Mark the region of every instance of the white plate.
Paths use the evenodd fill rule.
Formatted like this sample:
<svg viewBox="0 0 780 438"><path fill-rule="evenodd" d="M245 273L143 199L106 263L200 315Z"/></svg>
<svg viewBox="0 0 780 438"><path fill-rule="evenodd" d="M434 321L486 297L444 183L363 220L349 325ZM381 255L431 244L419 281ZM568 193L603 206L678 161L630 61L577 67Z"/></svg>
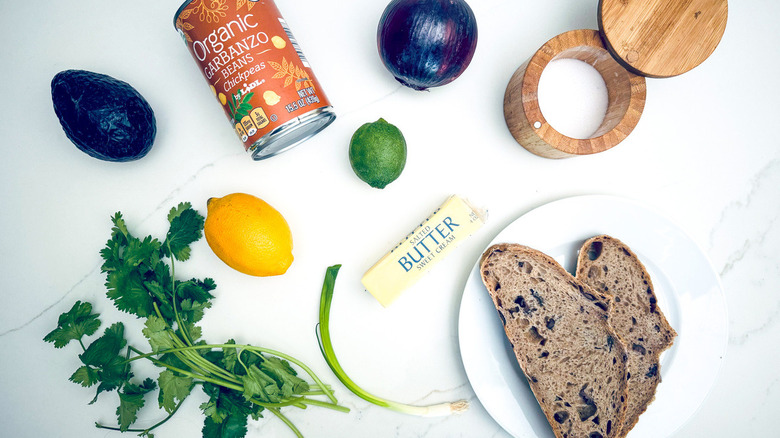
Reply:
<svg viewBox="0 0 780 438"><path fill-rule="evenodd" d="M572 273L575 268L577 252L584 240L599 234L608 234L623 241L637 254L651 276L660 307L678 334L673 346L661 356L662 383L658 386L656 398L629 434L629 438L654 438L670 436L692 416L707 396L716 378L725 354L728 340L728 323L725 300L718 276L705 255L681 229L657 213L633 201L609 196L579 196L549 203L526 213L501 231L490 244L504 242L519 243L547 253ZM461 355L468 378L478 398L489 413L513 437L531 437L550 438L554 436L515 359L494 306L480 278L477 261L465 285L459 316L459 338Z"/></svg>

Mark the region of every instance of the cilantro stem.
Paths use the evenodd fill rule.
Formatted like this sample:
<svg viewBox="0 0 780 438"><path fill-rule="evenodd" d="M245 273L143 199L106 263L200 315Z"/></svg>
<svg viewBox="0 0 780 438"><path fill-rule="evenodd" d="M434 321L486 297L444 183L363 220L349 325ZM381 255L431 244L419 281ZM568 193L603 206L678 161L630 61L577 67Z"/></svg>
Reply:
<svg viewBox="0 0 780 438"><path fill-rule="evenodd" d="M346 413L347 413L351 410L346 407L340 405L318 400L308 398L304 398L304 402L305 404L317 406L327 408Z"/></svg>
<svg viewBox="0 0 780 438"><path fill-rule="evenodd" d="M198 372L203 375L215 374L203 369L200 365L203 363L195 358L200 356L191 352L181 352L179 353L174 353L174 355L182 361L186 365L191 369ZM170 335L175 345L181 345L183 344L174 334L169 331L169 335Z"/></svg>
<svg viewBox="0 0 780 438"><path fill-rule="evenodd" d="M237 384L242 384L241 380L237 379L235 375L204 358L192 350L182 350L178 352L173 352L176 356L183 360L186 358L188 363L192 366L195 366L206 373L213 374ZM189 347L185 345L173 335L174 344L181 348L186 348Z"/></svg>
<svg viewBox="0 0 780 438"><path fill-rule="evenodd" d="M129 344L124 335L124 325L118 321L87 347L82 337L94 335L100 325L99 315L92 312L91 304L78 301L69 312L60 315L57 328L44 337L44 342L53 342L58 349L76 339L85 353L79 356L84 365L70 379L86 387L100 382L93 404L100 393L114 390L119 394L118 422L111 425L95 424L96 428L137 433L146 436L174 416L197 384L211 400L200 407L215 422L231 416L258 418L262 410L268 410L284 422L298 438L303 435L284 414L282 408L318 406L342 412L349 412L348 408L338 404L332 387L324 384L306 364L280 351L248 345L237 345L232 339L223 344L207 345L197 324L214 296L209 292L216 287L212 279L176 281L176 265L189 259L191 244L203 236L204 218L187 203L181 203L167 214L170 227L162 243L151 236L141 239L130 234L120 212L113 215L111 236L100 253L104 261L100 271L106 274L107 295L119 310L147 320L143 332L153 352L145 353ZM168 413L166 417L147 428L128 428L138 419L136 414L144 405L145 394L159 389L158 402ZM162 369L156 384L150 376L139 384L132 382L132 361L146 359ZM232 96L231 109L234 114L241 111L252 94ZM226 436L242 432L236 423L222 429Z"/></svg>
<svg viewBox="0 0 780 438"><path fill-rule="evenodd" d="M316 384L335 405L338 401L333 394L332 390L320 380L318 376L306 365L293 357L281 352L274 350L250 345L232 344L209 344L207 345L195 345L164 350L154 353L141 354L141 352L135 351L140 354L128 360L132 361L144 358L151 358L156 355L167 353L174 353L180 351L208 349L221 348L232 348L246 350L255 353L265 353L279 357L289 361L295 364L302 369L313 379ZM161 366L168 366L166 363Z"/></svg>
<svg viewBox="0 0 780 438"><path fill-rule="evenodd" d="M128 429L124 431L128 432L145 432L147 433L167 422L179 409L185 400L180 400L171 412L164 419L160 421L148 428L144 429ZM106 426L96 422L95 425L97 428L104 429L120 431L122 430L118 427Z"/></svg>
<svg viewBox="0 0 780 438"><path fill-rule="evenodd" d="M139 355L132 358L128 359L128 363L134 360L142 357L152 361L155 365L169 369L185 376L200 380L220 386L239 391L243 391L243 386L238 385L211 377L178 368L152 357L154 354L140 354L143 353L133 347L128 347L130 348Z"/></svg>
<svg viewBox="0 0 780 438"><path fill-rule="evenodd" d="M148 359L157 365L171 370L186 376L201 380L230 389L243 392L243 386L233 384L184 370L162 362L153 357L154 353L140 354L141 352L133 347L128 347L139 355L129 359L128 362L143 358ZM329 403L301 396L278 403L273 403L263 402L253 399L249 399L249 401L260 406L270 409L289 406L305 407L306 404L324 407L342 412L349 412L349 409L341 406L335 403ZM182 349L192 349L195 347L205 347L203 346L182 347ZM232 346L236 344L225 344L225 346ZM172 350L166 350L163 352L169 352ZM330 394L330 392L325 392L325 394Z"/></svg>
<svg viewBox="0 0 780 438"><path fill-rule="evenodd" d="M124 374L123 381L122 383L117 390L118 391L126 385L129 384L129 379L131 376L131 366L128 360L130 356L130 348L126 349L125 358Z"/></svg>
<svg viewBox="0 0 780 438"><path fill-rule="evenodd" d="M243 368L246 374L249 374L249 370L243 361L241 357L241 353L244 351L237 351L236 353L236 357L237 361Z"/></svg>
<svg viewBox="0 0 780 438"><path fill-rule="evenodd" d="M269 408L268 410L274 414L285 423L298 438L304 438L300 431L296 428L292 422L288 419L276 408Z"/></svg>
<svg viewBox="0 0 780 438"><path fill-rule="evenodd" d="M264 402L257 400L253 398L248 399L248 401L259 406L270 409L290 406L305 407L303 403L304 397L295 397L283 402L272 403L270 402Z"/></svg>
<svg viewBox="0 0 780 438"><path fill-rule="evenodd" d="M173 352L176 356L192 368L198 369L206 373L215 374L227 380L240 384L240 380L236 379L234 375L207 360L203 359L199 354L193 353L189 350L179 350L184 353ZM157 315L161 320L165 321L166 326L168 327L167 331L172 342L175 346L185 348L193 344L187 344L179 338L167 322L162 316L157 303L153 303L154 308ZM182 328L181 322L176 323ZM184 332L181 333L186 336ZM175 311L175 303L174 308Z"/></svg>
<svg viewBox="0 0 780 438"><path fill-rule="evenodd" d="M251 398L248 401L259 406L269 409L291 406L298 407L302 409L306 409L307 405L318 406L346 413L350 412L349 408L343 406L309 398L308 397L298 396L285 401L276 403L264 402Z"/></svg>
<svg viewBox="0 0 780 438"><path fill-rule="evenodd" d="M321 390L309 390L311 391L302 392L301 395L307 396L311 396L326 395L326 392Z"/></svg>
<svg viewBox="0 0 780 438"><path fill-rule="evenodd" d="M172 298L172 305L177 325L181 331L186 345L192 345L192 342L186 328L183 323L178 312L176 304L176 285L174 256L170 246L170 241L166 238L166 246L170 255L170 263ZM159 313L156 303L155 304L155 308Z"/></svg>

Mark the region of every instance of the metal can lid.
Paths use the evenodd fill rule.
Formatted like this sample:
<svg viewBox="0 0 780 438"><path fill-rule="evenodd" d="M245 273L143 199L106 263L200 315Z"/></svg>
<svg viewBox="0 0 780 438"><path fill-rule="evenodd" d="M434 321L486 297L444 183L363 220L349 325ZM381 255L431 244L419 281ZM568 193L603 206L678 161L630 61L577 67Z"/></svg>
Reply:
<svg viewBox="0 0 780 438"><path fill-rule="evenodd" d="M598 14L600 32L608 49L625 68L638 75L662 78L675 76L687 72L700 64L712 54L719 43L725 31L728 12L727 0L600 0Z"/></svg>
<svg viewBox="0 0 780 438"><path fill-rule="evenodd" d="M331 106L329 106L313 110L284 124L255 142L250 149L253 159L257 161L272 157L292 148L315 135L327 127L335 120L336 115Z"/></svg>

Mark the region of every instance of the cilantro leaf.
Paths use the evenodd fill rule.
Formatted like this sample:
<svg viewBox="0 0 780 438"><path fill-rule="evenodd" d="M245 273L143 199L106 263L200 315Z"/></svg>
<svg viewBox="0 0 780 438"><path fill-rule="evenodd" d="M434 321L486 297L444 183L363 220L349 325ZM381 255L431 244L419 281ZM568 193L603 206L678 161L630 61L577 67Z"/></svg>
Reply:
<svg viewBox="0 0 780 438"><path fill-rule="evenodd" d="M290 397L294 394L302 394L310 389L308 382L298 377L294 369L290 366L288 362L277 357L265 357L265 361L260 364L260 368L265 371L276 380L281 387L282 397Z"/></svg>
<svg viewBox="0 0 780 438"><path fill-rule="evenodd" d="M142 317L153 315L155 303L170 326L175 320L174 306L179 308L182 300L189 299L193 303L206 303L214 296L209 292L216 287L212 279L201 281L195 279L185 282L176 282L176 301L173 300L171 272L167 264L161 261L161 256L168 256L185 261L189 256L189 245L202 237L204 218L187 203L181 203L168 214L170 228L163 244L149 236L143 239L133 237L128 230L120 212L112 218L114 225L111 238L101 252L104 262L101 270L107 274L106 278L107 296L111 298L118 309ZM195 322L203 316L200 312L194 312L187 316L198 317L190 321ZM192 310L203 310L204 306L196 307Z"/></svg>
<svg viewBox="0 0 780 438"><path fill-rule="evenodd" d="M112 217L112 221L114 225L112 228L112 236L124 236L126 240L129 235L126 225L122 216L121 212L116 212L114 216Z"/></svg>
<svg viewBox="0 0 780 438"><path fill-rule="evenodd" d="M100 382L96 394L90 404L96 401L100 393L113 390L119 387L132 376L126 361L119 354L126 344L124 337L124 325L119 322L107 328L102 336L91 343L79 357L84 365L95 369L97 379L94 383ZM85 382L92 378L92 374L78 369L70 379L86 387Z"/></svg>
<svg viewBox="0 0 780 438"><path fill-rule="evenodd" d="M215 422L212 417L208 416L205 418L204 425L202 430L203 438L238 438L245 437L247 432L247 417L242 417L238 415L229 415L220 422Z"/></svg>
<svg viewBox="0 0 780 438"><path fill-rule="evenodd" d="M152 298L157 304L163 319L171 326L175 321L175 315L170 297L171 295L166 287L171 283L169 282L162 284L156 280L144 282L144 286Z"/></svg>
<svg viewBox="0 0 780 438"><path fill-rule="evenodd" d="M148 281L144 283L144 286L149 293L160 302L168 302L168 293L164 286L157 281L152 281Z"/></svg>
<svg viewBox="0 0 780 438"><path fill-rule="evenodd" d="M252 367L248 368L246 375L241 376L243 388L244 389L243 394L246 399L249 399L255 397L263 401L268 401L266 396L264 398L264 388L268 382L264 379L262 374L257 367L253 365Z"/></svg>
<svg viewBox="0 0 780 438"><path fill-rule="evenodd" d="M197 325L211 305L212 291L217 287L211 278L180 281L173 277L174 259L184 261L190 257L190 245L203 236L204 218L186 202L170 210L168 217L170 227L162 243L151 236L136 238L130 233L120 211L112 217L111 237L100 251L103 262L101 269L106 276L107 295L118 309L146 319L142 332L148 341L153 353L147 354L127 344L124 335L125 327L120 321L105 329L102 335L85 348L82 337L94 335L100 327L99 314L93 314L91 303L76 302L69 312L60 315L57 328L44 337L44 341L53 343L57 349L63 347L73 340L78 340L84 351L79 355L82 365L70 376L70 380L85 387L98 386L91 404L104 392L116 390L120 402L116 410L119 430L140 432L140 436L153 437L151 430L168 420L161 421L147 429L130 429L144 407L146 395L159 387L157 398L160 407L173 415L198 384L210 399L200 407L206 417L202 431L205 438L237 438L246 436L248 418L259 419L264 408L255 403L291 401L295 396L308 390L308 383L298 377L288 362L274 356L266 357L260 353L261 349L247 346L237 349L232 339L221 345L208 345L201 339L202 329ZM131 362L142 358L150 359L155 365L172 368L162 370L156 381L148 378L140 384L134 383ZM185 343L205 348L188 352L176 351L177 337ZM244 384L240 387L226 383L230 388L213 383L224 381ZM117 429L98 424L98 428Z"/></svg>
<svg viewBox="0 0 780 438"><path fill-rule="evenodd" d="M96 367L101 367L108 364L113 359L117 357L119 353L126 343L124 336L124 326L120 321L107 328L102 336L91 343L84 352L78 356L84 364Z"/></svg>
<svg viewBox="0 0 780 438"><path fill-rule="evenodd" d="M211 303L207 301L205 302L194 302L188 298L181 301L180 306L179 312L182 318L190 322L195 323L199 321L203 318L204 314L204 310L211 307Z"/></svg>
<svg viewBox="0 0 780 438"><path fill-rule="evenodd" d="M167 331L168 326L164 320L151 314L148 318L142 331L143 335L148 339L153 352L157 353L158 351L174 348L173 342Z"/></svg>
<svg viewBox="0 0 780 438"><path fill-rule="evenodd" d="M69 379L71 381L79 384L84 387L89 387L95 384L100 381L98 370L86 365L79 368L73 373Z"/></svg>
<svg viewBox="0 0 780 438"><path fill-rule="evenodd" d="M201 408L208 417L214 422L218 423L223 421L230 416L233 415L246 419L249 415L255 418L260 418L260 413L263 409L261 406L253 404L247 401L240 392L227 388L208 383L202 385L203 392L211 398L208 402L201 404Z"/></svg>
<svg viewBox="0 0 780 438"><path fill-rule="evenodd" d="M184 282L177 282L177 298L180 300L184 300L188 299L195 303L206 303L215 296L210 293L216 286L214 282L211 278L207 278L202 281L195 279Z"/></svg>
<svg viewBox="0 0 780 438"><path fill-rule="evenodd" d="M237 363L238 357L237 353L235 348L227 348L223 347L224 356L223 357L222 362L225 368L232 371L235 367ZM231 339L226 342L226 344L235 344L235 340Z"/></svg>
<svg viewBox="0 0 780 438"><path fill-rule="evenodd" d="M122 386L128 380L133 377L133 373L130 372L126 361L122 356L115 356L106 364L97 371L99 383L97 390L94 397L88 404L94 404L102 392L112 391Z"/></svg>
<svg viewBox="0 0 780 438"><path fill-rule="evenodd" d="M46 335L43 339L46 342L53 342L56 348L61 348L68 344L71 340L76 340L81 341L82 337L94 334L100 326L99 314L92 312L92 303L77 301L69 311L61 314L58 321L58 327Z"/></svg>
<svg viewBox="0 0 780 438"><path fill-rule="evenodd" d="M140 386L128 382L119 393L120 404L116 412L118 419L119 426L121 431L126 431L132 423L136 421L137 417L137 412L145 405L144 395L156 388L156 384L153 380L147 378Z"/></svg>
<svg viewBox="0 0 780 438"><path fill-rule="evenodd" d="M190 255L190 244L200 239L202 235L202 231L204 223L204 218L198 212L191 208L191 203L180 203L178 207L174 208L169 212L168 219L170 223L170 228L167 234L163 252L167 256L172 256L178 260L183 261L187 260Z"/></svg>
<svg viewBox="0 0 780 438"><path fill-rule="evenodd" d="M112 231L112 236L101 251L101 255L104 260L101 270L107 274L106 278L107 296L114 301L115 306L120 310L142 317L146 317L152 313L154 300L145 287L145 282L156 279L158 270L165 275L168 266L160 263L160 241L149 236L142 240L134 237L129 232L119 212L112 219L115 225Z"/></svg>
<svg viewBox="0 0 780 438"><path fill-rule="evenodd" d="M255 364L247 368L247 374L241 377L244 390L243 394L246 399L255 398L262 401L277 403L281 401L279 394L280 390L275 380L259 369Z"/></svg>
<svg viewBox="0 0 780 438"><path fill-rule="evenodd" d="M219 409L217 406L217 401L212 400L203 403L199 406L205 416L209 418L215 423L221 423L226 418L227 414L224 410Z"/></svg>
<svg viewBox="0 0 780 438"><path fill-rule="evenodd" d="M180 337L188 339L191 343L196 344L202 335L202 329L199 327L189 322L184 322L175 333Z"/></svg>
<svg viewBox="0 0 780 438"><path fill-rule="evenodd" d="M126 266L114 271L108 272L106 279L107 295L112 300L118 309L141 317L149 316L153 311L153 300L144 286L143 278L137 270Z"/></svg>
<svg viewBox="0 0 780 438"><path fill-rule="evenodd" d="M176 400L183 401L190 393L193 386L193 378L185 376L180 376L169 370L165 370L160 373L158 380L160 389L158 398L159 406L170 413L175 409L177 404Z"/></svg>
<svg viewBox="0 0 780 438"><path fill-rule="evenodd" d="M244 375L247 373L244 367L250 367L259 364L263 359L258 355L246 350L241 350L240 355L240 360L236 364L233 369L233 373L239 376Z"/></svg>
<svg viewBox="0 0 780 438"><path fill-rule="evenodd" d="M177 206L170 209L167 218L168 222L171 223L179 216L187 210L191 208L191 202L180 202Z"/></svg>
<svg viewBox="0 0 780 438"><path fill-rule="evenodd" d="M152 239L152 236L148 236L143 240L133 238L129 239L123 255L124 262L126 266L136 267L152 258L152 255L160 250L160 242L156 239Z"/></svg>

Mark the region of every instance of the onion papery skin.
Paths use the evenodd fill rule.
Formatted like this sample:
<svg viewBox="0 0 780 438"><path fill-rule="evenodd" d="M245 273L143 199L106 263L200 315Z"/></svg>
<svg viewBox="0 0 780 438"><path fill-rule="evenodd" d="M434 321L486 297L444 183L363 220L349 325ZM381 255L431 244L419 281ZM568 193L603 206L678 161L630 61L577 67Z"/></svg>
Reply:
<svg viewBox="0 0 780 438"><path fill-rule="evenodd" d="M396 79L404 85L417 90L423 90L444 85L453 81L463 73L469 64L475 52L478 37L476 19L472 10L463 0L393 0L386 8L379 22L377 40L380 57L385 66Z"/></svg>

